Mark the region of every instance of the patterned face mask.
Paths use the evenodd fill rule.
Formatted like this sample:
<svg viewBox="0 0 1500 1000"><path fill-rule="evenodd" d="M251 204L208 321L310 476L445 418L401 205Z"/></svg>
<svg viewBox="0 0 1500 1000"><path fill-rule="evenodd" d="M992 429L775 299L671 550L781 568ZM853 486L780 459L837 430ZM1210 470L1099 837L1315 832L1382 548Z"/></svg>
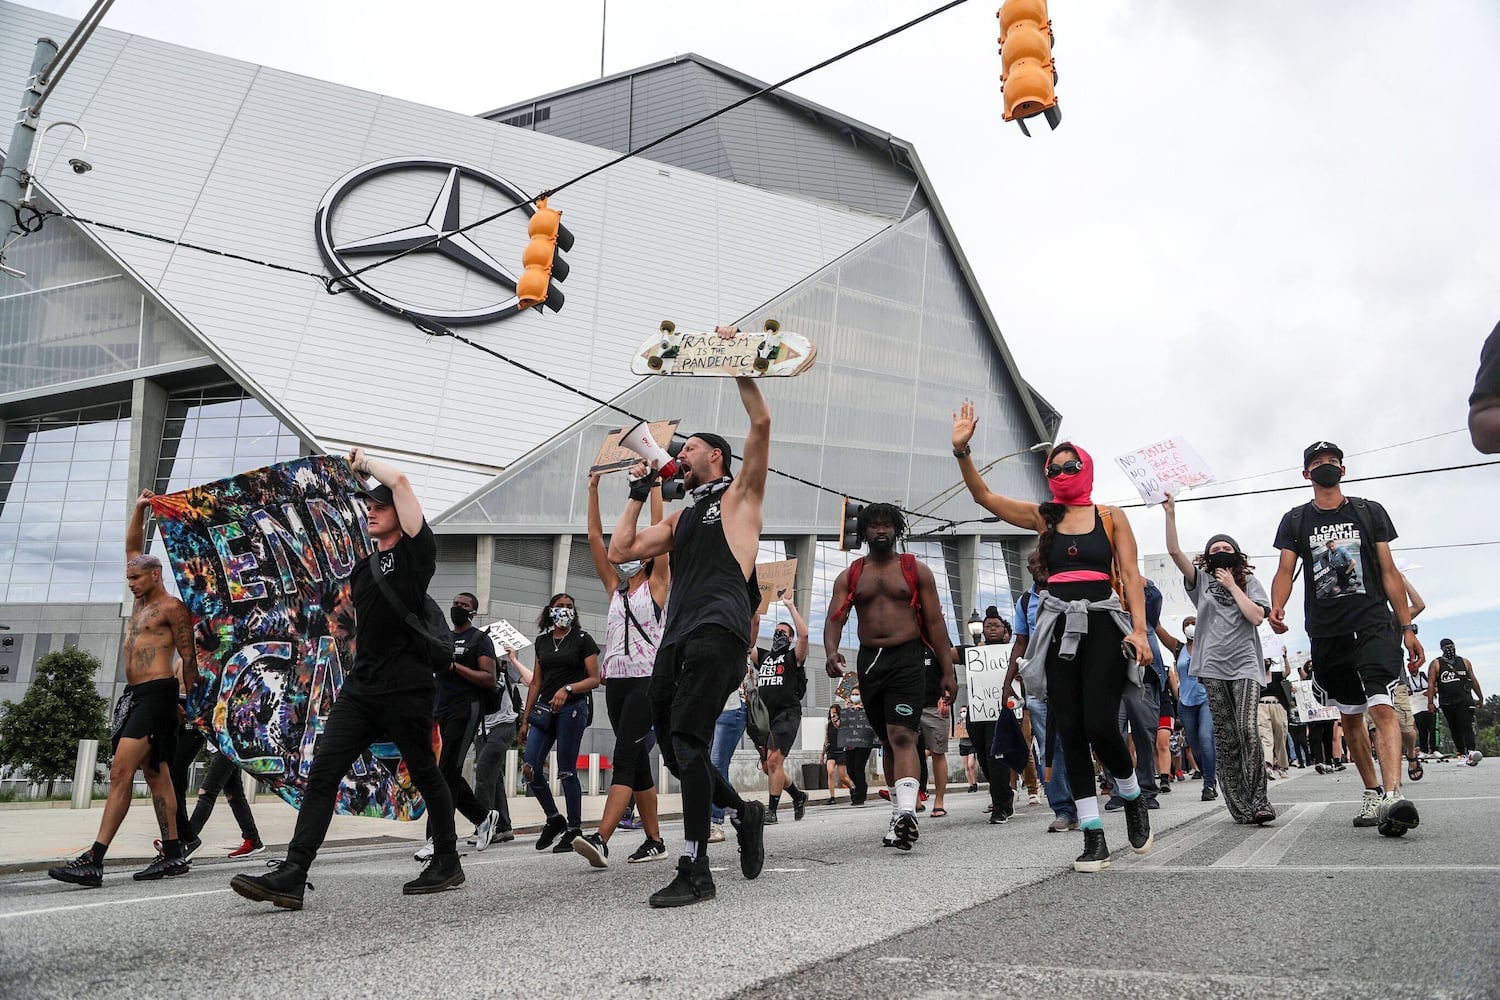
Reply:
<svg viewBox="0 0 1500 1000"><path fill-rule="evenodd" d="M560 606L552 608L550 614L552 620L555 626L561 628L566 628L572 624L575 613L573 608Z"/></svg>

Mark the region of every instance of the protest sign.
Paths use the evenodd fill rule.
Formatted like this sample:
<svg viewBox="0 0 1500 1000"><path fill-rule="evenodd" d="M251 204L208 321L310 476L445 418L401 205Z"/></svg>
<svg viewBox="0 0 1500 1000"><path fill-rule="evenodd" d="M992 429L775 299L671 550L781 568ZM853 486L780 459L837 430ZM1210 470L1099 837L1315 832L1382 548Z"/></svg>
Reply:
<svg viewBox="0 0 1500 1000"><path fill-rule="evenodd" d="M1116 463L1127 476L1147 504L1153 506L1161 503L1167 495L1177 495L1186 489L1213 481L1213 476L1207 465L1194 449L1180 436L1152 444L1116 458Z"/></svg>
<svg viewBox="0 0 1500 1000"><path fill-rule="evenodd" d="M1295 724L1305 724L1310 722L1331 721L1340 717L1337 709L1323 704L1313 681L1297 679L1284 682L1291 690L1292 700L1291 722Z"/></svg>
<svg viewBox="0 0 1500 1000"><path fill-rule="evenodd" d="M484 627L483 631L491 638L497 651L507 647L518 650L531 644L531 640L516 629L507 621L500 619Z"/></svg>
<svg viewBox="0 0 1500 1000"><path fill-rule="evenodd" d="M794 596L795 588L795 578L798 561L794 559L767 563L757 563L756 570L760 593L760 602L758 613L765 614L772 603L779 602L783 597Z"/></svg>
<svg viewBox="0 0 1500 1000"><path fill-rule="evenodd" d="M299 809L319 737L354 658L354 611L349 576L371 550L364 507L351 496L359 488L346 459L313 455L151 500L171 568L193 620L200 681L189 698L188 717L233 762ZM405 820L418 819L426 809L392 743L377 743L355 760L339 785L335 807L339 813Z"/></svg>
<svg viewBox="0 0 1500 1000"><path fill-rule="evenodd" d="M643 460L640 455L620 445L620 439L629 426L615 429L607 434L589 470L589 474L603 474L626 469ZM648 426L652 436L664 449L669 447L681 419L652 421Z"/></svg>
<svg viewBox="0 0 1500 1000"><path fill-rule="evenodd" d="M1162 621L1196 614L1196 608L1186 591L1182 573L1169 556L1164 553L1142 556L1142 570L1144 577L1155 583L1163 596Z"/></svg>
<svg viewBox="0 0 1500 1000"><path fill-rule="evenodd" d="M1011 644L964 647L968 704L968 717L970 722L996 722L1006 697L1003 682L1011 650Z"/></svg>

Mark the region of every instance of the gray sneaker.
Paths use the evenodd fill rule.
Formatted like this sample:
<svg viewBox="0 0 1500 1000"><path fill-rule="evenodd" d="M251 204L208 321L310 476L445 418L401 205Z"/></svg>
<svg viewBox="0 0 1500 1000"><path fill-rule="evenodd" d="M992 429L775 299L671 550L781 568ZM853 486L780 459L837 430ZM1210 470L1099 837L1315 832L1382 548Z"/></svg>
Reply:
<svg viewBox="0 0 1500 1000"><path fill-rule="evenodd" d="M475 841L476 851L481 852L487 848L493 839L496 826L499 820L499 814L497 810L490 810L475 831Z"/></svg>
<svg viewBox="0 0 1500 1000"><path fill-rule="evenodd" d="M1405 798L1399 790L1382 798L1377 811L1377 829L1381 835L1389 837L1401 837L1409 830L1419 827L1420 819L1415 804Z"/></svg>
<svg viewBox="0 0 1500 1000"><path fill-rule="evenodd" d="M1379 824L1378 812L1382 801L1382 795L1380 791L1371 789L1366 789L1363 794L1360 811L1353 821L1353 825L1360 828L1375 827Z"/></svg>

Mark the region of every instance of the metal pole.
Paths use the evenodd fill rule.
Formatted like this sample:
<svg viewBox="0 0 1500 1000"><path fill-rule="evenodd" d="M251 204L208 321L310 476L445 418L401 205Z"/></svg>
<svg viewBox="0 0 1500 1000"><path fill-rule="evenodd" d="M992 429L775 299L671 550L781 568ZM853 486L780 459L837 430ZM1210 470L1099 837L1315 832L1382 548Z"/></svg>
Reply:
<svg viewBox="0 0 1500 1000"><path fill-rule="evenodd" d="M71 808L76 809L87 809L91 807L92 794L99 742L93 739L80 739L75 766Z"/></svg>
<svg viewBox="0 0 1500 1000"><path fill-rule="evenodd" d="M26 184L24 174L30 159L37 132L36 109L40 104L45 92L45 85L41 80L41 74L58 52L57 43L46 37L38 39L28 80L14 124L3 167L0 171L0 202L6 209L6 217L3 221L3 231L7 234L20 231L15 213L21 201Z"/></svg>
<svg viewBox="0 0 1500 1000"><path fill-rule="evenodd" d="M114 0L97 0L63 44L60 56L55 63L42 69L40 79L43 92L32 109L33 116L39 116L43 104L55 86L66 72L101 21Z"/></svg>
<svg viewBox="0 0 1500 1000"><path fill-rule="evenodd" d="M602 79L605 74L605 50L607 19L607 0L602 0L601 31L600 70L600 78Z"/></svg>

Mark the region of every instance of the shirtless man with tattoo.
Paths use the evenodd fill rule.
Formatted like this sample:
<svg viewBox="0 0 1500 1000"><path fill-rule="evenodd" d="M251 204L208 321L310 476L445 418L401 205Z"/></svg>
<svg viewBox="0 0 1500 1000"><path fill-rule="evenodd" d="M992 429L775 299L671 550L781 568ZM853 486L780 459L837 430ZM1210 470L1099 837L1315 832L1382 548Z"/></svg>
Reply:
<svg viewBox="0 0 1500 1000"><path fill-rule="evenodd" d="M888 503L869 504L858 517L858 540L868 547L868 554L836 578L824 636L827 672L831 678L842 678L847 668L839 646L851 609L857 613L859 646L857 665L859 685L872 728L883 746L887 782L892 788L892 817L883 844L908 852L918 837L916 816L919 762L917 739L929 671L940 677L940 697L951 703L957 697L952 652L933 573L924 563L894 551L907 526L900 510Z"/></svg>
<svg viewBox="0 0 1500 1000"><path fill-rule="evenodd" d="M191 691L198 680L190 614L184 604L163 590L161 560L145 553L144 521L153 493L143 490L135 505L126 533L126 581L135 600L123 645L127 687L116 704L110 730L113 750L109 791L96 843L74 861L48 870L50 878L95 889L102 885L102 864L107 850L129 808L135 770L143 770L162 835L161 853L150 865L132 877L141 881L180 876L190 871L176 829L176 799L169 771L180 723L185 716L185 696L179 701L179 683L173 668L174 651L181 661L182 690Z"/></svg>

